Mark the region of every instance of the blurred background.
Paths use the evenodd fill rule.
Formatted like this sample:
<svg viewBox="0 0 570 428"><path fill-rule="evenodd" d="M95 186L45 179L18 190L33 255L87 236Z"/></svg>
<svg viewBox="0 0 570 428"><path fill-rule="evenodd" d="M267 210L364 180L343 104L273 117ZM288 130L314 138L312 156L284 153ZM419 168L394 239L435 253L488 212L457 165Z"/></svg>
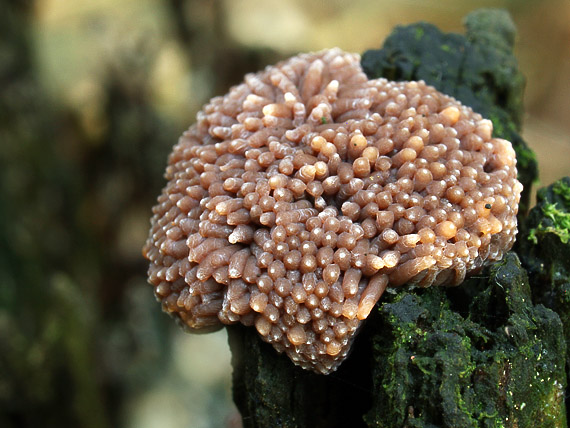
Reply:
<svg viewBox="0 0 570 428"><path fill-rule="evenodd" d="M523 135L538 156L541 186L570 173L570 0L421 1L417 0L264 0L0 0L0 426L5 427L240 427L240 418L230 398L231 365L225 332L199 336L185 334L161 310L144 278L147 265L140 252L149 228L150 210L162 186L167 154L179 135L194 122L196 113L210 97L223 94L246 73L300 52L336 46L357 52L379 47L395 25L426 20L446 31L462 32L462 17L477 7L504 7L510 11L519 30L516 51L522 71L527 76L526 113Z"/></svg>

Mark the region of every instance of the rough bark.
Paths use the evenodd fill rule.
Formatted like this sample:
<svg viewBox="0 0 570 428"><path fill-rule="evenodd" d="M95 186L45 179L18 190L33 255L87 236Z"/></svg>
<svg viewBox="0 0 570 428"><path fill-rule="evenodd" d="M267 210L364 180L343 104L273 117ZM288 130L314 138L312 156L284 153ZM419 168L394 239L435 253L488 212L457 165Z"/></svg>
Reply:
<svg viewBox="0 0 570 428"><path fill-rule="evenodd" d="M570 177L564 177L551 185L537 191L537 204L530 212L528 217L521 226L522 231L517 242L517 250L521 256L521 261L528 272L532 286L532 297L534 302L540 303L553 310L560 316L564 329L564 334L567 350L570 343ZM566 358L566 370L569 374L570 359L567 351ZM567 396L566 401L567 410L569 402Z"/></svg>

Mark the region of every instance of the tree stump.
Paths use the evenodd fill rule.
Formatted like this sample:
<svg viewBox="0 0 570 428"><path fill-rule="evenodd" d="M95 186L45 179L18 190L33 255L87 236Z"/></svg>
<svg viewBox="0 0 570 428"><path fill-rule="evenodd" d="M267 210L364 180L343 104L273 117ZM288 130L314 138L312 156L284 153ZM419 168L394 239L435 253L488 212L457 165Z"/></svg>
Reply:
<svg viewBox="0 0 570 428"><path fill-rule="evenodd" d="M456 288L410 288L388 289L356 338L351 355L335 373L325 376L300 369L260 339L255 329L236 325L228 328L232 356L234 400L243 416L243 427L395 427L565 427L566 345L561 319L556 312L534 301L540 301L555 310L566 310L568 303L558 304L564 291L551 291L560 298L549 300L535 291L545 277L531 271L531 283L519 259L532 264L533 243L524 243L499 262ZM497 10L478 10L465 18L466 35L446 34L426 22L397 28L386 40L382 49L364 52L361 63L369 78L385 77L392 80L422 80L467 105L494 122L494 136L511 140L517 152L519 179L525 187L518 222L525 222L531 186L537 175L536 159L520 135L524 81L512 52L515 34L514 25L506 12Z"/></svg>

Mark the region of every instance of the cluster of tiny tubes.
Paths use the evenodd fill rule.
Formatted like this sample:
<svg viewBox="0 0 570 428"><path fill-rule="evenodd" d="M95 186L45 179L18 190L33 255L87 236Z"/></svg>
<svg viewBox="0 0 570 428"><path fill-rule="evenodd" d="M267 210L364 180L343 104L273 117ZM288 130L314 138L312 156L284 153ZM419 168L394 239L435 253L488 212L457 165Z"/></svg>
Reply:
<svg viewBox="0 0 570 428"><path fill-rule="evenodd" d="M226 96L213 98L197 116L197 123L184 133L170 155L166 175L168 182L153 210L152 228L143 252L150 261L149 278L165 311L178 317L191 331L215 329L236 322L255 327L262 338L299 365L323 374L335 370L346 356L359 325L367 317L387 286L414 284L421 286L458 284L489 261L498 260L514 243L521 185L517 180L515 153L508 141L492 137L492 122L422 82L394 82L383 79L369 80L360 67L359 56L334 49L312 54L299 55L256 74L247 74L243 83L232 88Z"/></svg>

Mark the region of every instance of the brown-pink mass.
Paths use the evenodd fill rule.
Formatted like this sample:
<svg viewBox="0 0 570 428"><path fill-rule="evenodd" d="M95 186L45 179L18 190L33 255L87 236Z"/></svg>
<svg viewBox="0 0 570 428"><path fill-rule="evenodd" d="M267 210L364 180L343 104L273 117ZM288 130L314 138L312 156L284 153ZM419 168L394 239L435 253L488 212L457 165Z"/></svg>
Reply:
<svg viewBox="0 0 570 428"><path fill-rule="evenodd" d="M225 96L213 98L197 116L197 123L184 133L170 155L166 172L167 184L153 209L152 227L143 251L150 263L149 280L165 311L179 318L191 331L210 330L238 322L256 328L262 339L288 355L295 364L325 374L335 370L347 355L358 328L389 285L456 285L485 264L499 259L515 243L517 209L522 186L517 180L515 153L509 141L492 137L492 122L422 82L394 82L383 79L369 80L362 71L358 55L335 49L297 56L248 76Z"/></svg>

